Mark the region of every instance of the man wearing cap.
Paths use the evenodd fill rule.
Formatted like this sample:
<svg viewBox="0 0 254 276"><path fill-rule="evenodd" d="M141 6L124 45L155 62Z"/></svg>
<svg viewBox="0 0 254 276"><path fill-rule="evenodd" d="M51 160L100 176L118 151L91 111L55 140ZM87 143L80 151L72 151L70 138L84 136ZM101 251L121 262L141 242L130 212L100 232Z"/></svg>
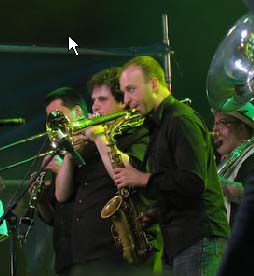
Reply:
<svg viewBox="0 0 254 276"><path fill-rule="evenodd" d="M218 161L219 161L218 172L220 176L225 196L228 213L228 217L231 228L234 222L235 216L238 210L240 202L242 198L244 187L250 176L254 176L254 160L253 141L246 141L253 137L254 121L254 106L249 102L236 112L214 112L214 123L213 130L216 135L214 139L215 148L219 156Z"/></svg>

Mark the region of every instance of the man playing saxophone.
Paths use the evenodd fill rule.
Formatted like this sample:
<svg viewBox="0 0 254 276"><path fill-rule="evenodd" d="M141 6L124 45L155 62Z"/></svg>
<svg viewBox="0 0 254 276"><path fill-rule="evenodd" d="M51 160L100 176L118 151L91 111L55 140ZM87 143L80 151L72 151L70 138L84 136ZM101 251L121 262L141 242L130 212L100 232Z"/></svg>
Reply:
<svg viewBox="0 0 254 276"><path fill-rule="evenodd" d="M245 185L249 177L254 175L254 160L253 139L254 117L254 106L249 102L236 112L214 112L214 120L213 131L218 134L214 138L214 143L216 151L218 155L218 173L220 177L225 197L226 197L227 213L231 228L234 222L236 213L238 212L240 202L242 198Z"/></svg>
<svg viewBox="0 0 254 276"><path fill-rule="evenodd" d="M71 210L69 217L65 218L66 224L59 226L58 236L64 231L68 241L62 241L62 249L60 254L65 261L60 269L58 269L58 275L90 275L130 275L152 275L153 271L153 264L139 267L129 264L123 258L121 249L116 247L114 239L111 233L111 219L101 219L101 211L104 206L117 192L114 182L111 177L113 174L112 164L108 162L109 154L108 140L105 134L105 127L98 126L85 129L82 134L73 137L74 141L81 138L84 142L74 147L80 152L87 164L81 168L77 168L73 162L73 158L70 154L66 154L62 165L58 173L56 180L56 198L58 202L64 206L69 205ZM88 89L91 95L92 103L92 111L101 115L106 115L124 110L123 96L119 89L118 78L119 68L113 68L104 70L94 75L88 83ZM141 169L141 165L148 142L148 137L147 133L142 127L133 128L128 129L116 137L116 145L121 151L121 159L126 167L131 162ZM144 207L146 206L140 201L137 202ZM157 236L152 237L156 243ZM152 234L157 235L154 231Z"/></svg>
<svg viewBox="0 0 254 276"><path fill-rule="evenodd" d="M218 179L211 145L207 128L199 115L191 108L181 103L174 98L168 88L163 70L157 60L148 56L136 56L124 65L120 77L120 87L124 94L124 101L130 108L134 108L145 117L144 125L149 130L150 140L149 149L146 160L148 172L143 172L133 167L120 168L114 169L114 179L118 188L140 186L156 198L160 209L160 214L166 259L169 271L165 271L165 275L176 275L180 276L191 275L216 275L221 256L225 247L229 228L227 223L222 191Z"/></svg>

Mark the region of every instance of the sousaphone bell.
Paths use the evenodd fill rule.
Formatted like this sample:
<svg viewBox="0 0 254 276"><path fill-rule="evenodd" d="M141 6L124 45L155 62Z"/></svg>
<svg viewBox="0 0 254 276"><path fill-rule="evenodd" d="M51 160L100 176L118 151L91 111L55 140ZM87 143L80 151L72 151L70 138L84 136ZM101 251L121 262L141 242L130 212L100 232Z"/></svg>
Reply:
<svg viewBox="0 0 254 276"><path fill-rule="evenodd" d="M221 112L231 112L237 110L254 98L254 15L250 12L249 14L242 16L228 32L226 36L219 46L214 55L208 72L206 88L207 88L207 95L210 106L216 111Z"/></svg>

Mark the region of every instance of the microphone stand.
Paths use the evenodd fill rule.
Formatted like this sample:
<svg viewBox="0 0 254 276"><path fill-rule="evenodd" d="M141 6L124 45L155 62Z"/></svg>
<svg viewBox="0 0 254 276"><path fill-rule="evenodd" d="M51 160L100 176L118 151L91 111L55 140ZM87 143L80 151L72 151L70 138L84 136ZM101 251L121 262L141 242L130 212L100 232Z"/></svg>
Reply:
<svg viewBox="0 0 254 276"><path fill-rule="evenodd" d="M9 203L6 209L3 214L0 218L0 225L2 224L4 220L6 220L8 224L8 228L10 243L10 274L11 276L15 276L17 275L16 266L17 263L16 258L16 239L17 223L18 219L16 215L12 212L17 206L18 202L22 199L28 190L31 184L38 178L42 171L44 171L51 160L58 154L60 150L58 145L58 147L54 149L38 172L34 174L32 178L27 185L23 191L15 198Z"/></svg>

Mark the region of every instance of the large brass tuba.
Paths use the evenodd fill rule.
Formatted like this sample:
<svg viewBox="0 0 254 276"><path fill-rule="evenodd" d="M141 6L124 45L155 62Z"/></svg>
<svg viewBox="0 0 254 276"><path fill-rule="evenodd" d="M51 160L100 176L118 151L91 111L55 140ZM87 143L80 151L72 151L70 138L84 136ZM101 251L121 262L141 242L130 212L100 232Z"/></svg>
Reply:
<svg viewBox="0 0 254 276"><path fill-rule="evenodd" d="M223 160L218 167L217 171L218 175L224 179L231 181L233 181L235 178L240 168L242 163L249 155L253 153L254 136L250 139L245 141L236 148L225 158ZM227 212L227 216L229 222L230 220L231 206L231 202L234 202L240 204L243 192L243 190L242 186L236 187L238 186L234 186L234 189L238 188L238 193L234 192L233 194L227 191L226 187L222 190L224 190L224 199Z"/></svg>
<svg viewBox="0 0 254 276"><path fill-rule="evenodd" d="M121 246L123 252L123 256L129 263L134 264L142 263L146 260L153 249L151 245L149 245L145 232L143 231L141 223L139 219L140 215L132 199L132 195L130 190L126 188L121 188L113 198L108 201L101 211L101 217L105 219L112 218L113 224L111 230L117 246ZM141 126L144 120L139 114L132 112L123 117L118 119L111 125L106 133L111 151L109 155L113 168L124 167L121 155L117 153L117 148L115 142L114 135L121 133L126 129Z"/></svg>
<svg viewBox="0 0 254 276"><path fill-rule="evenodd" d="M224 178L228 179L230 178L232 173L239 164L240 166L240 161L241 161L252 153L253 152L254 136L250 139L245 141L236 148L222 161L218 167L217 171L218 175Z"/></svg>
<svg viewBox="0 0 254 276"><path fill-rule="evenodd" d="M221 112L230 112L235 111L254 98L254 13L248 13L240 18L228 32L226 36L219 46L214 55L208 72L206 88L207 88L207 95L210 106L216 111Z"/></svg>

